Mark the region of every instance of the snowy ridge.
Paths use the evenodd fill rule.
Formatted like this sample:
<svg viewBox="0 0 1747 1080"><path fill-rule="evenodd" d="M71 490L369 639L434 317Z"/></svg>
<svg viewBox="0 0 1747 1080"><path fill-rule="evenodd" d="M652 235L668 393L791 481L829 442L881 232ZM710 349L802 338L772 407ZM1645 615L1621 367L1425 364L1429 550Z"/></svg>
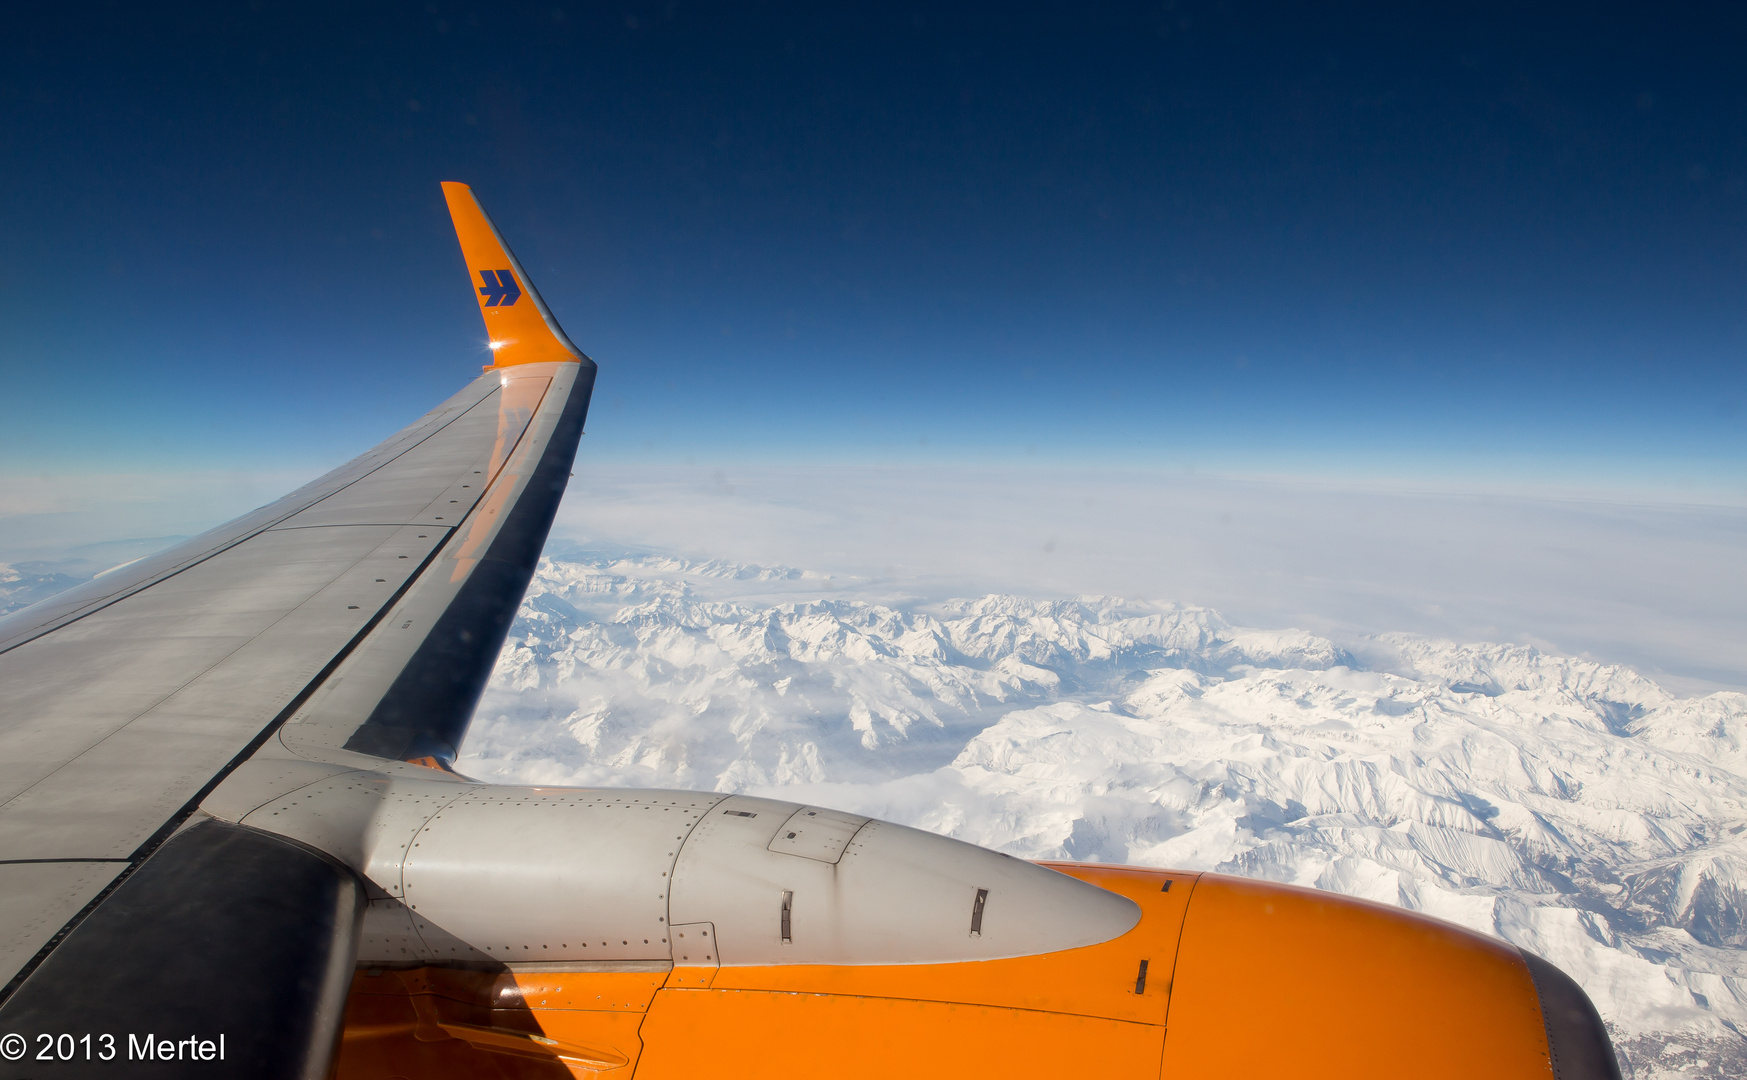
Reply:
<svg viewBox="0 0 1747 1080"><path fill-rule="evenodd" d="M1680 699L1628 669L1506 645L1465 645L1392 634L1353 644L1354 654L1306 632L1237 629L1210 610L1094 597L1046 601L995 595L925 607L844 589L844 583L784 568L599 556L542 563L459 765L483 779L770 792L899 820L1021 855L1221 870L1332 890L1418 909L1501 937L1547 956L1577 977L1606 1016L1635 1076L1747 1073L1747 734L1747 694Z"/></svg>
<svg viewBox="0 0 1747 1080"><path fill-rule="evenodd" d="M0 616L21 609L85 580L90 575L74 576L59 571L49 564L33 563L18 565L0 563Z"/></svg>

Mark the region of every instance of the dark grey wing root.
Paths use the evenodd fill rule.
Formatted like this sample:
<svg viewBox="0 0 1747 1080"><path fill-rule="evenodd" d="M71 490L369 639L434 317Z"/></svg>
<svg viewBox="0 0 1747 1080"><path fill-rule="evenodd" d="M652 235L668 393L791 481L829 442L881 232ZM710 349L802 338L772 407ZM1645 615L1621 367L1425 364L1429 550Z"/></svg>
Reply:
<svg viewBox="0 0 1747 1080"><path fill-rule="evenodd" d="M44 1077L235 1077L253 1080L314 1080L324 1075L340 1028L357 951L357 927L365 899L364 887L351 870L320 852L258 830L208 820L179 833L65 937L15 993L0 1006L0 1033L96 1035L92 1044L76 1043L71 1060L39 1058L39 1039L30 1037L26 1075Z"/></svg>

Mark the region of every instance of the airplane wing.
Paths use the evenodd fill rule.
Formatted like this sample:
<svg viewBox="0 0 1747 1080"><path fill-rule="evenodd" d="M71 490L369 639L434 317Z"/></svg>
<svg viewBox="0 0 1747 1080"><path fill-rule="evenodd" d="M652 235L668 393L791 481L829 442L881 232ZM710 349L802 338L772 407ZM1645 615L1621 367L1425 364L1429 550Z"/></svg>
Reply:
<svg viewBox="0 0 1747 1080"><path fill-rule="evenodd" d="M0 620L0 969L8 1027L53 1009L52 979L94 943L107 966L118 943L184 916L187 895L215 895L209 875L233 881L247 859L259 860L281 902L306 889L329 934L351 935L355 919L340 909L363 893L319 858L289 881L277 855L236 852L237 836L190 842L165 902L176 911L133 905L124 916L110 910L167 869L168 841L196 820L201 802L247 761L299 778L337 762L429 774L450 763L533 571L569 474L590 401L596 367L563 333L465 185L444 186L491 340L495 363L453 397L377 447L269 506ZM198 968L201 933L191 932L122 992L146 996ZM281 919L250 918L249 933L278 934L306 921L295 903ZM275 990L275 1005L297 1010L333 993L326 984L303 986L304 1001ZM344 942L303 942L290 971L260 973L276 982L315 952L349 948ZM71 972L78 1008L95 1006L89 972ZM286 1032L269 1028L263 1041L284 1047Z"/></svg>
<svg viewBox="0 0 1747 1080"><path fill-rule="evenodd" d="M1235 1075L1617 1077L1605 1031L1581 989L1545 962L1448 924L1324 894L1196 873L1027 863L934 835L820 807L718 793L511 787L474 783L449 769L541 552L583 431L597 367L566 336L467 186L443 184L495 361L453 397L377 447L271 505L0 620L0 1076L125 1075L284 1077L810 1075Z"/></svg>

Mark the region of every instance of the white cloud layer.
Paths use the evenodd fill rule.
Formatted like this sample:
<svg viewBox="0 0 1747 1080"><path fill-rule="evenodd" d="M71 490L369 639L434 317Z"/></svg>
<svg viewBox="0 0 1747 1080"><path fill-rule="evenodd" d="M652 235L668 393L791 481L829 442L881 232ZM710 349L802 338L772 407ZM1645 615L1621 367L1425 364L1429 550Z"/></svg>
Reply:
<svg viewBox="0 0 1747 1080"><path fill-rule="evenodd" d="M88 575L158 549L266 504L313 478L321 470L258 472L212 470L181 473L0 474L0 563L46 562L74 573Z"/></svg>
<svg viewBox="0 0 1747 1080"><path fill-rule="evenodd" d="M1747 687L1747 559L1747 507L1528 495L1395 490L1102 471L941 468L662 468L591 464L584 456L560 514L556 535L608 546L793 566L858 579L894 598L940 599L993 591L1045 597L1103 594L1205 605L1247 625L1302 627L1346 643L1387 631L1535 644L1557 653L1631 665L1678 691Z"/></svg>

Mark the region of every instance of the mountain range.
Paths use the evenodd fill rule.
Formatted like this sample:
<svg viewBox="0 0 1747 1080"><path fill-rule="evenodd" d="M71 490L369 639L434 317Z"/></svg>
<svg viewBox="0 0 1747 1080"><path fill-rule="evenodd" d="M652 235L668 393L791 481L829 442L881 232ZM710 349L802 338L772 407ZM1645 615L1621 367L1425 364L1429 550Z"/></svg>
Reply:
<svg viewBox="0 0 1747 1080"><path fill-rule="evenodd" d="M1609 1023L1629 1076L1747 1075L1747 693L1680 697L1625 667L1518 646L1385 634L1338 643L1303 631L1237 628L1206 608L1089 597L1047 599L998 594L934 603L795 568L694 561L657 554L579 551L541 563L457 766L466 774L504 782L681 787L768 794L880 816L1024 856L1174 867L1262 877L1401 905L1496 935L1549 958L1579 979Z"/></svg>

